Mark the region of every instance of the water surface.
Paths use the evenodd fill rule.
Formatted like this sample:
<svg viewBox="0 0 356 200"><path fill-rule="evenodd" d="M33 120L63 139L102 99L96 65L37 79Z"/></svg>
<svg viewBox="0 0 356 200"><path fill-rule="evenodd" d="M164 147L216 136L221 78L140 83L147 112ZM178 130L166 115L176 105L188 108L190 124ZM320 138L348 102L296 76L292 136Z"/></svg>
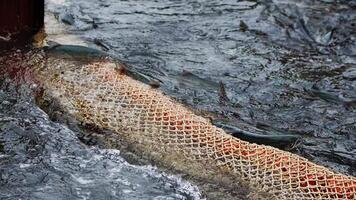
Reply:
<svg viewBox="0 0 356 200"><path fill-rule="evenodd" d="M254 0L244 1L219 0L199 1L175 1L171 0L157 1L125 1L113 0L89 1L85 0L69 1L53 1L48 4L48 9L56 14L70 29L70 33L84 39L91 46L105 51L122 60L133 68L161 83L161 90L197 110L214 114L214 118L247 130L263 134L295 134L303 137L303 142L291 151L302 155L322 164L344 173L356 175L356 59L356 1L258 1ZM221 98L221 84L225 89L227 95Z"/></svg>
<svg viewBox="0 0 356 200"><path fill-rule="evenodd" d="M128 64L132 68L157 81L164 92L200 112L210 116L216 121L220 121L258 134L296 134L303 138L302 143L289 150L342 173L356 175L356 23L356 1L271 1L234 1L230 0L186 1L165 0L161 1L77 0L48 0L47 10L54 14L71 35L71 40L63 40L63 33L50 32L53 38L70 43L81 37L89 46L105 51ZM175 176L164 173L149 165L140 166L129 164L118 150L105 149L84 144L78 137L79 133L69 129L66 125L54 122L36 105L28 88L19 87L2 79L0 93L0 199L200 199L202 195L194 185ZM51 23L46 25L53 28Z"/></svg>

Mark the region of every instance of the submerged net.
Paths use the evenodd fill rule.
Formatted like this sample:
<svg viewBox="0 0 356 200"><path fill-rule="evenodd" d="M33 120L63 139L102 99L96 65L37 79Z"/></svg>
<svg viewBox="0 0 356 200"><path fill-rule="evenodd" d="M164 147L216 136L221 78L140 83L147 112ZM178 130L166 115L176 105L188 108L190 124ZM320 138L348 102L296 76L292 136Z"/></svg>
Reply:
<svg viewBox="0 0 356 200"><path fill-rule="evenodd" d="M226 134L223 130L212 125L210 121L197 115L173 99L166 96L161 92L133 79L121 72L116 64L110 61L93 61L83 65L73 60L49 57L46 63L34 73L36 78L45 89L46 93L59 101L66 110L83 122L96 125L104 129L110 129L130 140L146 146L154 146L156 151L163 154L175 151L184 156L186 160L198 161L211 160L217 167L226 168L232 173L254 185L260 190L271 194L279 199L356 199L356 178L336 173L324 167L315 164L302 157L268 146L252 144L238 139Z"/></svg>

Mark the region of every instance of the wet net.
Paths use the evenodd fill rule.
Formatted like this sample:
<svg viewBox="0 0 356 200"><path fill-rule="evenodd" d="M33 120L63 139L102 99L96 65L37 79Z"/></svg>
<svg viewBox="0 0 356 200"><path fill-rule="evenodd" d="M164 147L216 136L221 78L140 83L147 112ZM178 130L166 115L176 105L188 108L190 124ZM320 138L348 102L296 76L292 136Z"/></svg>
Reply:
<svg viewBox="0 0 356 200"><path fill-rule="evenodd" d="M266 192L279 199L356 199L356 178L336 173L324 167L315 164L302 157L268 146L253 144L233 137L211 124L209 120L195 114L187 108L158 90L133 79L122 72L116 63L109 61L95 61L82 65L75 61L52 58L48 58L45 64L36 71L36 79L42 84L47 94L57 99L68 112L83 122L97 125L101 128L112 130L123 137L143 146L153 146L156 152L163 154L171 152L177 152L185 157L185 159L199 162L207 160L212 161L218 167L227 169L242 179L254 185L260 190Z"/></svg>

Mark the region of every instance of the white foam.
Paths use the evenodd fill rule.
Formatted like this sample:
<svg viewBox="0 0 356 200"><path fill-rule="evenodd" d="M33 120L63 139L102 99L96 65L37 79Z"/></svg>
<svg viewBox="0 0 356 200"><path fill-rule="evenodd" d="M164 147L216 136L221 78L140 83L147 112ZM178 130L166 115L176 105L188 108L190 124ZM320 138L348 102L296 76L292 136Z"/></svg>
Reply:
<svg viewBox="0 0 356 200"><path fill-rule="evenodd" d="M75 177L73 176L74 179L81 184L83 184L84 185L93 183L93 180L89 180L82 177Z"/></svg>
<svg viewBox="0 0 356 200"><path fill-rule="evenodd" d="M47 3L54 5L66 6L70 3L66 0L47 0Z"/></svg>
<svg viewBox="0 0 356 200"><path fill-rule="evenodd" d="M31 164L20 163L19 166L21 168L27 168L31 166Z"/></svg>

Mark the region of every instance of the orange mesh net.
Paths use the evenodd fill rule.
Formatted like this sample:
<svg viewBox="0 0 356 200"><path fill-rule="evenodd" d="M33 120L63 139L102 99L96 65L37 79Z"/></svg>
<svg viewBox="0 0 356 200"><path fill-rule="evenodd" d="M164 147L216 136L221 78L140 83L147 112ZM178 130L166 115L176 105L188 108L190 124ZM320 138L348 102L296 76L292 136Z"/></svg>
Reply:
<svg viewBox="0 0 356 200"><path fill-rule="evenodd" d="M83 122L97 125L105 129L109 129L140 144L149 145L154 145L160 149L161 153L175 151L182 153L188 160L212 160L217 166L227 168L242 179L254 184L261 190L269 193L279 199L356 199L356 178L336 173L324 167L315 164L302 157L268 146L252 144L238 139L226 134L223 130L212 125L210 121L197 115L173 99L166 96L161 92L131 78L120 72L114 62L102 60L89 63L82 65L75 61L58 59L51 57L34 73L36 78L44 87L47 94L59 100L64 108Z"/></svg>

